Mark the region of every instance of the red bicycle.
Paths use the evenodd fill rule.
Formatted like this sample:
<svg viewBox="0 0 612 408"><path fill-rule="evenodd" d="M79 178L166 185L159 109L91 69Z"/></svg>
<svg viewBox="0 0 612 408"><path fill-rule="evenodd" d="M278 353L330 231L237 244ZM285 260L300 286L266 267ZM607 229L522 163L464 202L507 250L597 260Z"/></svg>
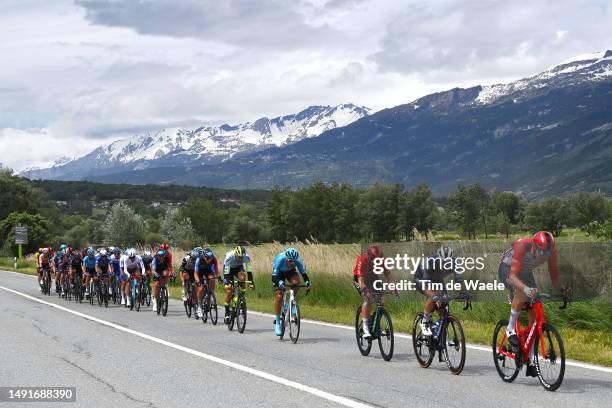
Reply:
<svg viewBox="0 0 612 408"><path fill-rule="evenodd" d="M565 368L565 353L562 339L557 329L552 325L546 322L541 300L554 297L547 294L537 294L535 299L525 305L525 310L531 308L535 311L536 317L534 324L522 329L518 318L516 324L516 331L520 341L520 345L515 347L509 341L506 335L506 328L509 320L500 320L497 324L493 334L492 346L493 350L493 357L496 369L503 381L508 382L514 381L524 365L528 362L529 352L534 343L534 361L539 381L546 390L554 391L562 384ZM565 309L569 301L568 297L562 295L563 304L559 309Z"/></svg>

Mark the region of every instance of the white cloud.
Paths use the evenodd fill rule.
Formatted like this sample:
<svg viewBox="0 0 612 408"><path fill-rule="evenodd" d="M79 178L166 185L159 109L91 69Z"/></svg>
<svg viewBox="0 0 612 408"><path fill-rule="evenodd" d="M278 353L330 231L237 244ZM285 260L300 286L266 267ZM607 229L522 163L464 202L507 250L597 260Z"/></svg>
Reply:
<svg viewBox="0 0 612 408"><path fill-rule="evenodd" d="M353 102L376 110L401 104L434 91L519 78L545 69L576 54L604 49L612 36L610 4L605 1L572 2L566 1L450 1L438 2L379 0L219 1L76 1L5 1L0 16L0 56L0 123L2 146L8 152L0 160L19 168L61 156L55 146L67 143L77 147L72 149L75 155L92 149L100 142L163 127L195 127L205 124L235 123L296 112L309 105ZM44 143L53 150L36 151Z"/></svg>

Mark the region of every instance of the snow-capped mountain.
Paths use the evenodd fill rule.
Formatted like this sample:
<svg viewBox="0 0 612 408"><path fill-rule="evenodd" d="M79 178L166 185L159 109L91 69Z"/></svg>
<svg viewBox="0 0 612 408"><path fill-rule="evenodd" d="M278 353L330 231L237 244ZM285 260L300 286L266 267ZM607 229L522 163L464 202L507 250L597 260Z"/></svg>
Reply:
<svg viewBox="0 0 612 408"><path fill-rule="evenodd" d="M258 120L237 125L206 126L191 130L176 128L163 129L156 132L150 132L114 142L109 145L99 147L83 157L55 162L47 168L29 169L20 173L27 177L36 178L80 179L89 176L96 176L118 171L134 170L166 166L185 166L208 163L217 163L236 155L249 153L273 147L278 147L294 143L304 139L315 137L328 130L350 124L356 120L368 115L370 109L350 104L343 104L335 106L312 106L296 114L283 116L270 119L265 117Z"/></svg>
<svg viewBox="0 0 612 408"><path fill-rule="evenodd" d="M612 51L564 63L533 76L506 84L453 89L425 96L410 103L383 110L358 120L346 126L332 129L317 137L218 163L189 168L177 167L167 168L162 172L150 169L90 179L103 182L168 183L234 188L269 188L275 185L305 186L320 180L327 182L348 182L357 186L367 186L376 182L399 183L410 187L423 182L428 184L436 194L446 194L459 184L481 183L484 187L522 191L533 197L577 191L612 191Z"/></svg>
<svg viewBox="0 0 612 408"><path fill-rule="evenodd" d="M596 53L583 56L568 62L563 63L547 70L536 75L505 84L498 84L490 86L484 86L479 93L474 102L483 105L499 102L519 92L523 93L522 97L530 97L540 89L545 90L555 87L570 85L576 85L582 83L597 81L612 77L612 51L605 51L607 52Z"/></svg>

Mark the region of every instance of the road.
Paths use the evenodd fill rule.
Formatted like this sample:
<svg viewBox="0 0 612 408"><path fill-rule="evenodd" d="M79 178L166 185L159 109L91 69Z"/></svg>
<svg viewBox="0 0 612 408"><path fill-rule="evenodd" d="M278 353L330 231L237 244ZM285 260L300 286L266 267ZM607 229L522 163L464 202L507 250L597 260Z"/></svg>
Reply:
<svg viewBox="0 0 612 408"><path fill-rule="evenodd" d="M356 347L353 332L341 327L304 323L298 344L275 340L271 316L253 313L249 315L245 333L229 332L222 322L215 326L186 318L181 302L171 300L168 317L158 316L147 308L137 312L113 305L107 309L41 295L33 277L9 272L0 272L0 363L0 386L76 386L77 403L55 403L50 406L104 406L181 407L198 405L206 407L310 407L367 406L400 407L418 406L433 407L517 407L524 406L587 407L610 406L612 399L612 373L574 366L567 366L564 384L554 393L543 390L536 378L526 378L523 372L513 384L503 383L497 375L489 352L468 348L465 369L459 377L451 375L444 364L434 362L429 369L421 369L416 362L408 339L396 337L395 354L391 362L383 362L375 344L370 356L362 358ZM0 402L0 407L18 405Z"/></svg>

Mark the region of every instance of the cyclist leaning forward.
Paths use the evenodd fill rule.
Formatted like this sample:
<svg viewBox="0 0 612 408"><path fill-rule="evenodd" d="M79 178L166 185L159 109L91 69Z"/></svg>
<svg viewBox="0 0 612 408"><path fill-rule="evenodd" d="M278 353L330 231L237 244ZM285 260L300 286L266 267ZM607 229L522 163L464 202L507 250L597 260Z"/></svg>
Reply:
<svg viewBox="0 0 612 408"><path fill-rule="evenodd" d="M509 299L511 306L509 321L506 332L509 342L516 347L521 344L515 329L517 320L526 303L535 298L537 291L537 287L533 273L534 269L546 262L548 266L549 273L553 286L564 294L569 295L571 289L564 287L559 280L557 264L557 254L553 235L546 231L540 231L535 234L533 238L525 238L514 241L511 248L504 253L498 271L499 280L504 282L509 291ZM526 375L536 377L538 372L533 364L535 342L529 353L529 364L526 371ZM531 307L527 309L530 326L535 322L535 312Z"/></svg>
<svg viewBox="0 0 612 408"><path fill-rule="evenodd" d="M306 290L310 290L311 286L310 280L308 276L303 262L299 255L298 251L294 248L288 248L287 250L278 254L274 260L272 274L272 280L275 291L274 305L274 309L276 317L275 322L275 335L280 337L282 333L281 310L283 299L283 289L285 284L285 280L289 281L291 286L299 285L300 281L297 271L298 271L307 287ZM298 288L295 288L294 292L297 296Z"/></svg>
<svg viewBox="0 0 612 408"><path fill-rule="evenodd" d="M170 257L169 252L161 249L156 252L152 262L153 284L153 293L152 310L155 311L157 310L157 298L159 295L159 282L160 278L165 277L174 276Z"/></svg>
<svg viewBox="0 0 612 408"><path fill-rule="evenodd" d="M132 248L127 250L126 255L122 259L122 273L125 278L124 282L126 282L124 291L124 295L127 299L126 303L129 308L131 305L131 281L136 278L140 276L144 272L145 268L141 257L136 254L136 250ZM139 301L136 298L135 301Z"/></svg>
<svg viewBox="0 0 612 408"><path fill-rule="evenodd" d="M201 250L201 248L197 248L198 252L198 256L195 263L195 277L198 287L197 293L198 303L197 313L199 317L203 317L202 302L204 295L204 289L207 281L208 289L208 293L214 292L215 286L215 279L218 269L218 262L212 250L208 248Z"/></svg>
<svg viewBox="0 0 612 408"><path fill-rule="evenodd" d="M224 262L224 275L223 279L225 291L224 303L225 309L225 315L224 320L226 324L229 323L230 317L230 309L229 305L232 294L232 286L233 278L237 276L241 289L244 289L245 276L244 272L246 271L250 289L255 289L255 285L253 281L253 272L250 258L246 250L243 246L237 246L232 250L227 252Z"/></svg>
<svg viewBox="0 0 612 408"><path fill-rule="evenodd" d="M381 296L380 291L374 288L374 282L380 281L380 275L374 273L374 261L379 258L382 266L384 258L383 250L378 245L371 245L368 250L357 257L353 278L353 284L363 300L362 307L363 331L363 337L367 339L372 337L369 328L370 305L374 303L376 297ZM388 282L395 283L395 280L388 269L383 267L383 273ZM397 300L400 297L396 289L395 294Z"/></svg>
<svg viewBox="0 0 612 408"><path fill-rule="evenodd" d="M90 283L91 279L96 279L96 261L95 252L92 248L88 248L85 256L82 263L82 268L86 278L85 281L85 294L87 299L90 295L89 291Z"/></svg>
<svg viewBox="0 0 612 408"><path fill-rule="evenodd" d="M444 279L452 274L454 282L460 282L462 286L461 295L469 296L465 291L465 286L461 274L456 272L454 267L455 263L452 247L442 246L437 251L436 255L426 258L424 268L420 263L414 275L414 281L416 286L416 290L427 298L424 305L424 316L421 322L421 331L424 336L431 336L432 313L436 308L440 308L446 294L446 290L433 290L432 284L440 284L444 285Z"/></svg>

